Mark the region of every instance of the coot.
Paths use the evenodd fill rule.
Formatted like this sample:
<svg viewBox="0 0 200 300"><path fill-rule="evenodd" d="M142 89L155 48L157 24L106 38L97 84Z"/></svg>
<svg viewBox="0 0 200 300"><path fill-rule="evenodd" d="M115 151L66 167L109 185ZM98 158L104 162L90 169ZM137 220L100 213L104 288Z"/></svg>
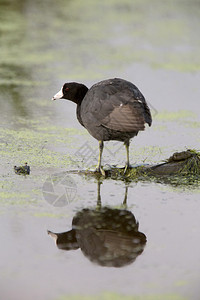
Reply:
<svg viewBox="0 0 200 300"><path fill-rule="evenodd" d="M74 82L65 83L61 89L51 100L62 99L67 99L77 104L77 118L81 125L85 127L92 136L99 141L99 156L96 171L104 175L105 173L101 166L101 163L104 141L115 140L124 142L127 154L127 159L125 167L125 172L130 167L129 156L129 149L130 139L137 135L139 131L145 130L145 122L151 127L152 119L150 110L144 97L137 87L130 82L119 78L115 78L113 79L109 79L96 83L89 90L85 85Z"/></svg>

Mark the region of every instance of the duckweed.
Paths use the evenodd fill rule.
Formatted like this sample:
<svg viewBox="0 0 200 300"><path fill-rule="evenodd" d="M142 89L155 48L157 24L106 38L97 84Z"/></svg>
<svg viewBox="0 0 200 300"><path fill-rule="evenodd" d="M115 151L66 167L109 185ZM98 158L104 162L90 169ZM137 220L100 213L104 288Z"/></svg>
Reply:
<svg viewBox="0 0 200 300"><path fill-rule="evenodd" d="M74 295L62 296L58 298L55 299L58 300L79 300L80 298L84 300L122 300L120 299L129 300L188 300L187 298L176 294L164 294L150 295L134 296L126 295L122 295L114 293L103 293L105 294L95 295L80 295Z"/></svg>

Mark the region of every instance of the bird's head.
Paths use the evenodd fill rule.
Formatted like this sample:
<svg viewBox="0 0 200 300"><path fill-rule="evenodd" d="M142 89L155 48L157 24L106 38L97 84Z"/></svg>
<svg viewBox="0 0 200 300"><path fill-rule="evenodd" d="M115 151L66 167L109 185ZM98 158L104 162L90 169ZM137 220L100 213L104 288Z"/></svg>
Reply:
<svg viewBox="0 0 200 300"><path fill-rule="evenodd" d="M84 85L79 83L73 82L68 82L70 83L65 83L58 93L57 93L53 96L52 100L65 99L70 100L76 103L78 103L83 100L84 97L88 90L88 88Z"/></svg>

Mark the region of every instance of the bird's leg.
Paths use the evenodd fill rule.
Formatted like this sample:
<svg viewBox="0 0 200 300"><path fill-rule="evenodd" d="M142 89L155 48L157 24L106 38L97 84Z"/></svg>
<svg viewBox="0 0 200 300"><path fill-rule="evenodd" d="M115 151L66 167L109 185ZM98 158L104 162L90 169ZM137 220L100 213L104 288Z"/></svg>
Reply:
<svg viewBox="0 0 200 300"><path fill-rule="evenodd" d="M96 169L96 171L100 173L104 176L105 176L105 171L102 169L101 164L102 156L104 145L102 140L100 140L99 143L99 152L98 163Z"/></svg>
<svg viewBox="0 0 200 300"><path fill-rule="evenodd" d="M124 171L124 175L126 173L127 169L131 167L129 160L129 147L130 143L128 139L127 141L124 142L124 144L126 148L127 159Z"/></svg>

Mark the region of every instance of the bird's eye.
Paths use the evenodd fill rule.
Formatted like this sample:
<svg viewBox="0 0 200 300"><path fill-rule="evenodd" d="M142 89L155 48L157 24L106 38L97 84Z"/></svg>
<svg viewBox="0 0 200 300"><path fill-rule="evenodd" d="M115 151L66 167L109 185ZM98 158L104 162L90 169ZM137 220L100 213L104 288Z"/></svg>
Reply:
<svg viewBox="0 0 200 300"><path fill-rule="evenodd" d="M65 87L65 91L68 91L69 90L68 86L66 89Z"/></svg>

